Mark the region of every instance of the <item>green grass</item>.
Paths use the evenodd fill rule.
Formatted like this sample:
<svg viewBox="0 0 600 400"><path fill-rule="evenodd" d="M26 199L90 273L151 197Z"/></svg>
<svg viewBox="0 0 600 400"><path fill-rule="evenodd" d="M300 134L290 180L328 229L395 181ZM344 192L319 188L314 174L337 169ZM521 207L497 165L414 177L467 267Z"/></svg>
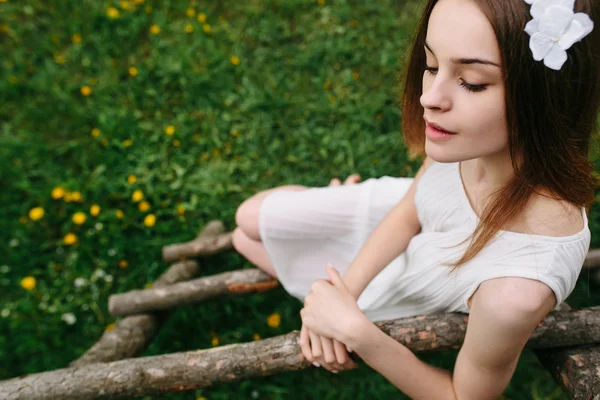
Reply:
<svg viewBox="0 0 600 400"><path fill-rule="evenodd" d="M64 367L88 349L115 319L106 312L109 295L139 288L156 279L168 266L160 260L162 245L189 240L211 219L222 219L229 230L234 229L234 213L240 202L258 191L285 184L326 185L331 177L359 172L364 179L386 175L413 176L418 165L408 159L401 138L397 79L423 2L415 1L328 0L323 5L314 0L147 1L142 4L90 0L53 2L8 0L0 3L0 46L3 56L0 77L0 182L4 189L0 201L0 286L0 379ZM265 339L300 328L299 303L280 288L258 295L185 307L174 312L144 356L211 347L214 335L222 345L250 341L256 333ZM161 396L166 399L222 399L241 398L280 399L406 399L382 377L363 364L359 369L336 375L317 369ZM508 399L566 399L530 351L525 351L504 397ZM204 275L251 266L241 255L230 253L212 257L201 266ZM583 276L569 302L576 307L600 304L598 290ZM419 355L423 360L448 369L452 368L457 352ZM51 198L55 187L82 193L80 202ZM141 190L151 209L142 212L131 198L134 190ZM281 314L281 326L270 328L265 320L273 313ZM34 222L27 216L34 207L44 208L44 217ZM36 278L36 287L26 291L20 283L27 275ZM81 226L74 223L71 216L82 210L88 218ZM596 207L589 216L592 233L598 232ZM62 241L67 233L76 234L78 242L69 246ZM149 213L156 216L156 225L146 228L143 220ZM106 15L111 5L120 11L117 20ZM73 325L61 318L70 312L77 318ZM89 214L93 203L102 209L96 217ZM88 283L77 288L76 278L84 278ZM158 34L150 33L153 23L161 27ZM207 15L204 24L198 21L197 12ZM85 85L92 90L87 97L81 93ZM174 135L165 134L167 126L174 126ZM194 8L196 16L185 15L187 8ZM136 175L136 183L128 183L128 175ZM137 67L138 75L130 75L130 67ZM594 236L591 247L600 245Z"/></svg>

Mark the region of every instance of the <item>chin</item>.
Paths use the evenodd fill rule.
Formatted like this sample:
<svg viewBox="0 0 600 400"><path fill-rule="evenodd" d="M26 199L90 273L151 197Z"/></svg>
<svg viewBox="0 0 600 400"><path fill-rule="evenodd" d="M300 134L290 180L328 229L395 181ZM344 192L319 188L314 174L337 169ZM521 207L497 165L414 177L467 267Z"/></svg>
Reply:
<svg viewBox="0 0 600 400"><path fill-rule="evenodd" d="M465 159L459 155L453 154L447 151L447 149L435 148L430 148L435 146L435 144L428 145L426 141L425 147L425 151L426 155L434 161L440 163L452 163L462 161Z"/></svg>

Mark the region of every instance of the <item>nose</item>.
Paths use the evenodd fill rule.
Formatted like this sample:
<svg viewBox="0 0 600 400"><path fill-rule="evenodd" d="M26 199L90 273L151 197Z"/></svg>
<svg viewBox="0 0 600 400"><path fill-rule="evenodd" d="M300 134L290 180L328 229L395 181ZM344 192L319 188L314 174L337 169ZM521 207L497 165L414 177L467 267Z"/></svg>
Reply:
<svg viewBox="0 0 600 400"><path fill-rule="evenodd" d="M420 98L421 105L426 109L442 111L447 111L453 106L447 85L448 83L443 80L442 76L438 73L435 77L424 78L423 85L423 93Z"/></svg>

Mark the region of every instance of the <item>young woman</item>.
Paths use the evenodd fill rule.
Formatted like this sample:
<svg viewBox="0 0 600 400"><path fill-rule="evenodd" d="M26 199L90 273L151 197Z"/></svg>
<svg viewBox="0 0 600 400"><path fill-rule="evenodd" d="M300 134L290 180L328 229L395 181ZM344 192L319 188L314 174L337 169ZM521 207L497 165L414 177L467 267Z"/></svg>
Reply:
<svg viewBox="0 0 600 400"><path fill-rule="evenodd" d="M594 198L595 181L588 157L589 140L597 125L600 97L600 29L593 30L593 21L600 20L600 4L594 0L429 0L418 29L407 70L403 99L403 135L413 157L424 156L424 162L415 177L370 179L358 184L334 184L321 188L286 186L261 192L247 200L237 209L234 247L251 262L279 279L286 291L304 301L300 345L306 359L333 372L356 367L346 351L353 351L405 393L414 399L498 399L510 380L525 345L537 324L572 293L590 244L587 212ZM404 346L378 330L373 321L443 312L470 312L468 327L453 373L425 364Z"/></svg>

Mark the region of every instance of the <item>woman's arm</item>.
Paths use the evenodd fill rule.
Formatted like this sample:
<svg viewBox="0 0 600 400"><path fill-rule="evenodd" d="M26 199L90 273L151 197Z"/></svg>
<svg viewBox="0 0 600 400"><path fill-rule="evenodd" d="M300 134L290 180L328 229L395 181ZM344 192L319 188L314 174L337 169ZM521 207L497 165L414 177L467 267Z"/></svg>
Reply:
<svg viewBox="0 0 600 400"><path fill-rule="evenodd" d="M342 278L354 297L358 298L365 288L377 274L395 258L405 251L410 241L421 229L420 223L418 219L414 202L414 196L418 182L426 169L432 162L431 158L426 157L421 167L417 173L408 191L402 199L386 216L372 233L346 271Z"/></svg>
<svg viewBox="0 0 600 400"><path fill-rule="evenodd" d="M554 306L555 301L554 294L549 290L542 296L537 292L525 292L515 285L515 279L525 278L492 279L477 291L473 299L465 340L458 355L453 373L430 365L420 360L407 348L382 332L377 326L364 318L352 329L347 330L350 336L340 339L349 346L370 366L383 375L404 393L413 399L442 400L475 400L498 399L506 388L515 370L520 354L536 326Z"/></svg>

